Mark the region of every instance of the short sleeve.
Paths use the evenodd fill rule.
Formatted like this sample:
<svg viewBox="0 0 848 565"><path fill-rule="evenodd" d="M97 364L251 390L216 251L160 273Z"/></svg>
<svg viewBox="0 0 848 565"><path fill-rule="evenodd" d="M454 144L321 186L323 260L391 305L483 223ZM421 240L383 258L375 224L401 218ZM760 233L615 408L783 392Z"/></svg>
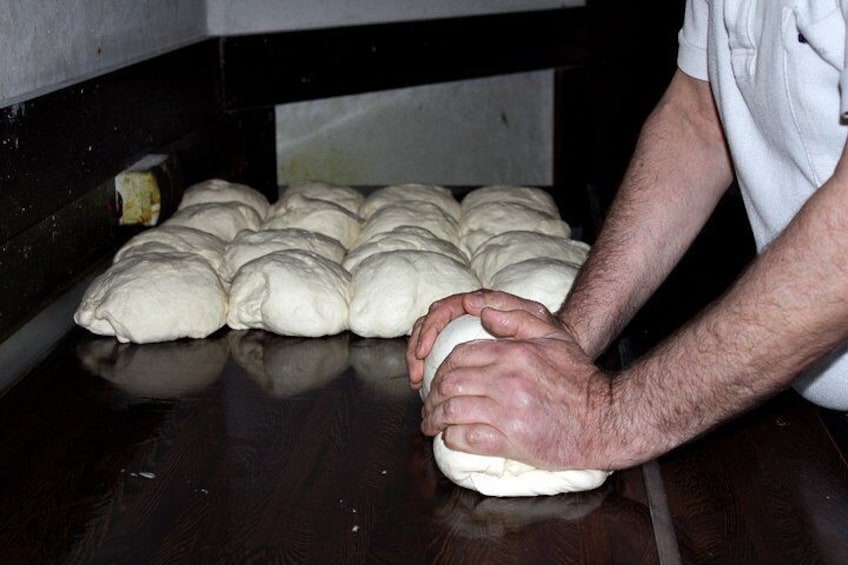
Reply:
<svg viewBox="0 0 848 565"><path fill-rule="evenodd" d="M709 13L709 7L706 0L687 0L684 21L683 25L678 35L678 51L677 64L681 71L694 78L702 80L708 80L708 65L707 44Z"/></svg>

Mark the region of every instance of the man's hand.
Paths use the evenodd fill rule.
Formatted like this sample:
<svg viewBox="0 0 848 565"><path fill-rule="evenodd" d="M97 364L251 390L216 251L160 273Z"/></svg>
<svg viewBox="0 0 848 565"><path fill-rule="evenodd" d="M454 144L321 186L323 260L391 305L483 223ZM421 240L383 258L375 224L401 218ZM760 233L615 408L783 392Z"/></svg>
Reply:
<svg viewBox="0 0 848 565"><path fill-rule="evenodd" d="M537 316L546 316L552 320L551 315L541 304L523 299L507 293L496 291L481 290L473 292L453 295L440 300L431 305L427 314L416 321L408 343L406 358L409 374L410 386L417 391L423 384L423 361L430 352L439 333L454 319L465 314L471 314L479 317L482 310L487 307L502 310L525 310Z"/></svg>
<svg viewBox="0 0 848 565"><path fill-rule="evenodd" d="M485 306L479 312L483 325L491 334L504 339L475 341L457 346L437 371L423 409L422 431L429 436L444 432L445 443L452 449L480 454L501 456L549 469L588 468L610 468L621 454L610 438L618 439L612 415L612 380L594 365L565 328L544 308L534 310L534 303L511 296L510 301L522 308L504 311ZM459 302L452 298L451 306L439 311L439 322L425 322L427 330L432 331L448 317L447 312L456 312ZM497 299L508 300L504 294Z"/></svg>

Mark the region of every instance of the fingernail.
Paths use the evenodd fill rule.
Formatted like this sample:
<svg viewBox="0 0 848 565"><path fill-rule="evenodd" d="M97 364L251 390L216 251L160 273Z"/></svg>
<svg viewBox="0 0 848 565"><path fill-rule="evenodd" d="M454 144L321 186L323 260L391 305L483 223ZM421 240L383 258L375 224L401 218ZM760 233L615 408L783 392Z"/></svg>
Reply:
<svg viewBox="0 0 848 565"><path fill-rule="evenodd" d="M484 303L483 297L480 294L475 293L468 295L467 300L468 305L476 308L482 306Z"/></svg>

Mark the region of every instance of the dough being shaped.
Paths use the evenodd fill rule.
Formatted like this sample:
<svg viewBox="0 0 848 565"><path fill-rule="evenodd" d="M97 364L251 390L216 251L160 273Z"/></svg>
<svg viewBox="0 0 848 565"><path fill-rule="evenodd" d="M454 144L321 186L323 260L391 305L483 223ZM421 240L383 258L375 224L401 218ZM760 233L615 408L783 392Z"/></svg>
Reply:
<svg viewBox="0 0 848 565"><path fill-rule="evenodd" d="M349 251L342 264L348 271L353 272L362 261L377 253L400 250L416 250L437 252L448 256L464 264L468 263L467 257L456 245L437 237L430 231L416 226L402 225L390 231L378 234Z"/></svg>
<svg viewBox="0 0 848 565"><path fill-rule="evenodd" d="M257 330L251 331L233 331L228 334L231 354L234 360L267 392L278 398L290 397L320 388L344 372L348 366L348 333L319 338L306 338L284 337Z"/></svg>
<svg viewBox="0 0 848 565"><path fill-rule="evenodd" d="M227 312L227 299L225 287L211 265L200 256L189 253L151 253L126 258L116 263L94 280L88 288L74 316L77 324L98 335L114 336L121 342L147 343L168 341L183 338L205 338L225 325Z"/></svg>
<svg viewBox="0 0 848 565"><path fill-rule="evenodd" d="M506 266L492 276L489 288L509 293L541 303L552 312L556 312L562 304L579 270L579 266L569 262L547 258L533 258Z"/></svg>
<svg viewBox="0 0 848 565"><path fill-rule="evenodd" d="M347 324L351 277L341 266L312 252L300 250L285 250L271 253L242 265L231 284L227 324L234 329L263 329L282 335L308 337L318 337L337 334L347 329Z"/></svg>
<svg viewBox="0 0 848 565"><path fill-rule="evenodd" d="M247 231L241 232L226 248L224 255L224 267L221 275L227 280L232 280L239 268L250 261L273 252L294 249L310 251L336 263L341 263L345 255L345 248L337 240L319 233L294 228L253 232Z"/></svg>
<svg viewBox="0 0 848 565"><path fill-rule="evenodd" d="M366 220L383 207L399 203L426 202L436 205L444 212L458 222L461 218L462 210L460 203L449 189L440 186L409 183L383 187L370 194L361 205L359 213Z"/></svg>
<svg viewBox="0 0 848 565"><path fill-rule="evenodd" d="M402 226L415 226L426 229L438 238L449 242L455 245L459 244L459 224L436 204L420 201L418 202L402 202L384 206L374 213L364 224L358 241L357 246L365 244L376 236L386 232L392 231Z"/></svg>
<svg viewBox="0 0 848 565"><path fill-rule="evenodd" d="M500 234L489 239L478 248L471 260L471 265L483 284L489 286L493 275L505 266L528 259L537 258L547 258L570 262L576 265L582 265L586 258L590 248L588 244L572 239L526 231L513 231Z"/></svg>
<svg viewBox="0 0 848 565"><path fill-rule="evenodd" d="M220 375L229 356L226 340L220 339L186 340L146 344L122 344L110 338L94 338L80 344L77 349L78 357L86 368L132 395L150 398L179 398L200 390L214 382Z"/></svg>
<svg viewBox="0 0 848 565"><path fill-rule="evenodd" d="M559 210L551 194L539 188L533 187L506 185L493 185L481 187L470 192L461 200L463 215L478 205L489 203L513 203L525 206L558 218L560 217Z"/></svg>
<svg viewBox="0 0 848 565"><path fill-rule="evenodd" d="M335 239L348 249L354 244L359 236L362 222L360 217L341 206L325 200L307 198L301 195L294 195L289 199L286 207L280 208L268 216L262 228L264 230L274 230L296 228L319 233Z"/></svg>
<svg viewBox="0 0 848 565"><path fill-rule="evenodd" d="M196 254L207 260L217 272L221 272L224 260L225 242L212 234L192 228L174 225L162 225L141 232L129 240L121 247L113 258L113 262L117 262L125 258L150 253L162 253L183 252Z"/></svg>
<svg viewBox="0 0 848 565"><path fill-rule="evenodd" d="M290 184L282 193L279 199L271 208L271 214L276 214L286 207L293 196L299 195L308 199L314 199L328 201L338 205L357 215L361 205L365 198L362 193L352 188L319 181L301 181Z"/></svg>
<svg viewBox="0 0 848 565"><path fill-rule="evenodd" d="M227 242L232 241L238 233L244 230L256 231L260 228L262 220L259 214L250 206L236 202L212 202L192 205L178 210L172 217L165 221L163 225L190 227L212 234Z"/></svg>
<svg viewBox="0 0 848 565"><path fill-rule="evenodd" d="M244 184L233 183L219 179L211 179L193 185L187 188L178 207L180 209L198 204L207 203L238 202L250 206L263 220L268 210L269 203L266 197L258 191Z"/></svg>
<svg viewBox="0 0 848 565"><path fill-rule="evenodd" d="M539 469L521 462L501 457L486 456L453 450L445 446L441 433L434 438L433 449L435 461L442 472L454 483L490 496L525 496L550 495L594 489L602 485L610 473L602 470L571 470L551 471ZM469 340L496 339L482 327L479 318L469 315L464 315L455 319L442 330L424 364L424 382L421 391L422 398L429 394L431 383L438 367L456 346Z"/></svg>
<svg viewBox="0 0 848 565"><path fill-rule="evenodd" d="M426 313L431 303L452 294L480 289L480 282L469 267L440 253L424 251L403 250L375 254L360 263L353 276L349 323L351 331L363 337L394 338L409 334L416 319Z"/></svg>
<svg viewBox="0 0 848 565"><path fill-rule="evenodd" d="M520 204L491 202L477 205L466 212L460 224L460 233L462 246L471 257L481 245L494 236L511 231L530 231L559 237L568 238L571 234L570 226L564 221L554 216Z"/></svg>

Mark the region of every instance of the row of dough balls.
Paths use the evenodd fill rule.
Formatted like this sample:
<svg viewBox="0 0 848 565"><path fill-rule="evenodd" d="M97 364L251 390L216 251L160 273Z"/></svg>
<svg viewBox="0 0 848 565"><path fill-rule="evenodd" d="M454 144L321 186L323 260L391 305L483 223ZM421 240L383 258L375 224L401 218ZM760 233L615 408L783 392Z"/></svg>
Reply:
<svg viewBox="0 0 848 565"><path fill-rule="evenodd" d="M562 220L551 196L539 188L489 185L472 191L459 202L448 188L430 185L411 184L383 187L368 195L347 187L315 182L290 185L273 205L259 192L247 186L214 179L188 187L176 213L163 224L136 235L117 252L111 267L91 283L75 315L75 322L96 334L114 336L121 342L145 343L206 337L226 325L236 330L261 329L282 335L319 337L349 330L364 337L392 338L409 334L413 323L435 299L484 287L510 292L538 301L555 310L560 305L589 247L570 238L570 227Z"/></svg>

